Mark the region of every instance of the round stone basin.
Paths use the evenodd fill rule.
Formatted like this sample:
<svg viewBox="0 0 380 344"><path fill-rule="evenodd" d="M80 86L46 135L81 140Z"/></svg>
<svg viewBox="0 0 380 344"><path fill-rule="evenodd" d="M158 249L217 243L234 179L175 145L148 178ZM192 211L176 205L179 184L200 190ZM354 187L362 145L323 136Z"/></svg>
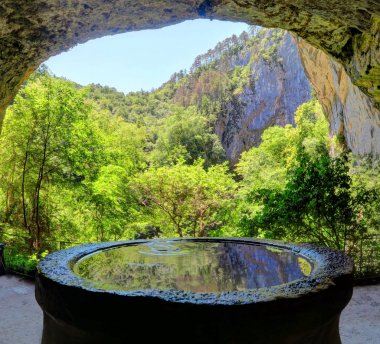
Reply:
<svg viewBox="0 0 380 344"><path fill-rule="evenodd" d="M44 312L43 344L84 343L232 343L340 343L339 330L339 315L350 299L352 292L352 263L342 252L308 245L251 239L206 239L145 240L82 245L50 254L40 262L36 280L36 298Z"/></svg>
<svg viewBox="0 0 380 344"><path fill-rule="evenodd" d="M91 254L80 259L74 264L73 271L88 281L87 286L109 290L125 291L138 290L177 290L198 293L220 293L270 287L287 283L309 276L315 263L304 256L290 250L275 248L271 246L229 242L167 241L144 243L113 248Z"/></svg>

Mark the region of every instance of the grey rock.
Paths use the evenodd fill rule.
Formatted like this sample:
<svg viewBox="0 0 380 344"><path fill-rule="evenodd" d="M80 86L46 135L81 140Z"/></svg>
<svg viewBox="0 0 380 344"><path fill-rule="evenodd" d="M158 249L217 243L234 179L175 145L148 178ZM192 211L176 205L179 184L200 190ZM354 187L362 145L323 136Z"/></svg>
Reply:
<svg viewBox="0 0 380 344"><path fill-rule="evenodd" d="M315 48L303 40L297 39L298 45L306 73L314 88L325 113L329 120L331 134L340 135L344 135L347 146L356 154L363 155L371 154L375 156L380 154L380 110L376 108L374 100L362 92L360 88L354 84L343 67L333 59L325 53Z"/></svg>
<svg viewBox="0 0 380 344"><path fill-rule="evenodd" d="M267 39L272 36L273 30L266 30L261 42L268 40L261 49L252 53L256 56L250 67L252 74L250 82L244 89L242 93L238 95L228 104L219 118L216 125L216 132L220 138L228 159L235 164L242 152L260 144L263 131L269 127L275 125L285 126L287 124L295 125L294 113L300 105L311 98L311 88L300 59L296 43L289 33L285 33L281 39L274 57L268 60L262 56L264 51L273 45L273 41Z"/></svg>
<svg viewBox="0 0 380 344"><path fill-rule="evenodd" d="M148 343L153 342L180 343L293 343L337 344L341 343L338 329L340 313L350 300L352 293L352 261L341 252L305 244L296 244L254 239L211 238L171 239L171 241L214 242L226 242L247 245L263 245L276 249L284 249L303 256L316 264L309 275L291 282L270 287L218 293L195 293L172 289L140 289L123 291L91 285L91 281L83 278L73 272L72 267L79 259L102 250L143 243L145 241L114 242L79 246L53 253L40 261L36 278L36 298L44 312L44 324L42 344L127 343ZM186 331L184 324L189 324L191 331ZM155 240L156 245L163 240Z"/></svg>

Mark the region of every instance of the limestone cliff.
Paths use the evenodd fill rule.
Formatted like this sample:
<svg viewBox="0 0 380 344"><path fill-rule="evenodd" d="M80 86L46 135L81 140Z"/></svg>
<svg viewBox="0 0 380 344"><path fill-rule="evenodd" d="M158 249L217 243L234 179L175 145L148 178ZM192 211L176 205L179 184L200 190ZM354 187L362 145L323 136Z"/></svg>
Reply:
<svg viewBox="0 0 380 344"><path fill-rule="evenodd" d="M250 48L247 58L250 70L250 80L239 94L233 94L232 98L220 113L216 126L216 132L220 138L228 158L232 163L236 162L242 152L260 144L262 132L270 126L279 125L294 124L294 113L298 106L310 99L311 88L300 60L296 43L289 33L279 30L263 30L256 47Z"/></svg>
<svg viewBox="0 0 380 344"><path fill-rule="evenodd" d="M92 99L107 98L102 104L110 111L109 104L113 104L113 112L121 115L128 121L144 122L172 116L179 109L191 107L205 118L210 134L213 130L219 137L229 162L235 163L242 152L260 144L263 131L267 128L274 125L284 126L288 124L294 125L294 113L298 106L310 99L311 88L300 59L295 39L283 29L266 29L251 25L247 32L243 32L238 36L234 35L218 43L215 47L196 57L189 71L182 70L173 74L169 80L158 89L151 92L133 93L125 96L110 88L92 85ZM154 105L146 105L142 110L136 111L135 102Z"/></svg>
<svg viewBox="0 0 380 344"><path fill-rule="evenodd" d="M322 51L315 48L300 38L297 42L305 71L317 94L317 96L330 123L330 129L332 134L343 134L348 147L356 154L380 154L380 111L377 109L373 100L361 91L358 86L354 85L343 67Z"/></svg>

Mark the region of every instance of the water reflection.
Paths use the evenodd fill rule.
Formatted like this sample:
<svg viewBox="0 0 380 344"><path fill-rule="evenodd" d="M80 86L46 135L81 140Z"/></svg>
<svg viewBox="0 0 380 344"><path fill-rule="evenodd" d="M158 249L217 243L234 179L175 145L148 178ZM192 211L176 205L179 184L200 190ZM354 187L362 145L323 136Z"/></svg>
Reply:
<svg viewBox="0 0 380 344"><path fill-rule="evenodd" d="M95 286L101 288L127 291L132 290L158 289L163 290L172 289L196 292L218 292L235 291L259 288L282 284L310 275L313 264L303 257L289 251L261 245L251 245L235 243L218 242L161 241L131 246L126 246L108 250L86 257L77 262L74 268L74 272L87 279Z"/></svg>
<svg viewBox="0 0 380 344"><path fill-rule="evenodd" d="M190 253L190 251L185 249L185 248L180 245L177 245L175 241L173 241L167 240L169 241L157 242L152 242L141 245L144 248L138 252L142 254L154 255L158 255L162 256L163 255L168 256L177 255L181 255Z"/></svg>

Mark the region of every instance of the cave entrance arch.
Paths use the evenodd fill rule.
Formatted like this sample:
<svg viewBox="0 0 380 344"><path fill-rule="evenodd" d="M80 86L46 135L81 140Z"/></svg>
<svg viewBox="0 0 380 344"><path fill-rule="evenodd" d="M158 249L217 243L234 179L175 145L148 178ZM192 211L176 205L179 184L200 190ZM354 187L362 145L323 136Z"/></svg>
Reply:
<svg viewBox="0 0 380 344"><path fill-rule="evenodd" d="M374 118L380 102L380 5L379 1L357 0L322 0L317 2L308 0L287 1L283 0L161 0L157 1L137 0L78 0L74 2L65 0L37 0L32 2L19 0L3 0L0 6L0 124L8 104L12 100L23 81L45 60L80 43L96 38L117 33L161 27L200 17L214 19L237 21L269 27L277 27L291 31L308 42L306 49L312 59L322 51L334 59L338 69L336 74L339 78L347 73L347 83L353 82L362 92L367 107L372 107L370 119L360 118L357 125L379 129L380 125ZM372 149L380 151L380 143L370 143ZM359 91L355 87L354 93Z"/></svg>

